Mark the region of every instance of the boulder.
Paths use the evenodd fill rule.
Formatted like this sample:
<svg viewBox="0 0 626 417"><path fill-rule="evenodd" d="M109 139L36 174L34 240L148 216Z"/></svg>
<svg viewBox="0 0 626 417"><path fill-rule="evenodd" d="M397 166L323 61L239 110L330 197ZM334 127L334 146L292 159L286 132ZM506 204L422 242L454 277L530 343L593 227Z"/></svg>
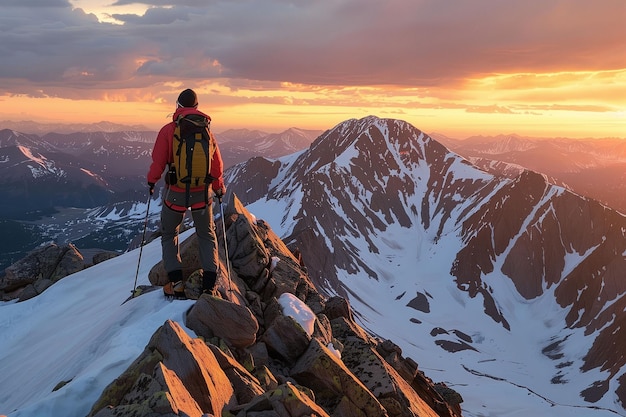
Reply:
<svg viewBox="0 0 626 417"><path fill-rule="evenodd" d="M115 407L106 407L97 412L93 417L110 417L123 415L144 416L178 416L182 415L193 416L201 416L203 412L175 373L164 366L160 361L154 371L154 376L141 374L129 392L124 397L125 404Z"/></svg>
<svg viewBox="0 0 626 417"><path fill-rule="evenodd" d="M270 255L263 243L263 241L257 232L256 226L247 215L239 214L227 231L227 240L230 260L233 268L237 270L238 274L245 279L254 281L270 263Z"/></svg>
<svg viewBox="0 0 626 417"><path fill-rule="evenodd" d="M390 417L410 417L417 414L423 417L431 417L442 416L450 414L439 414L416 393L410 387L409 383L401 377L397 371L380 356L368 342L357 337L351 337L340 340L343 344L342 359L344 363L383 405L388 412ZM437 401L438 406L442 405L442 401Z"/></svg>
<svg viewBox="0 0 626 417"><path fill-rule="evenodd" d="M209 347L214 354L221 368L224 372L233 386L237 401L241 404L249 403L255 397L264 393L265 391L258 379L235 359L221 350L216 345L209 345Z"/></svg>
<svg viewBox="0 0 626 417"><path fill-rule="evenodd" d="M215 336L225 340L231 346L237 348L244 348L250 346L255 343L257 331L259 330L259 325L255 317L248 308L207 294L201 296L191 309L187 315L187 326L191 329L195 331L197 335L202 336L208 339Z"/></svg>
<svg viewBox="0 0 626 417"><path fill-rule="evenodd" d="M351 310L349 303L345 298L337 296L329 298L325 304L324 314L331 320L339 317L343 317L351 321L353 321Z"/></svg>
<svg viewBox="0 0 626 417"><path fill-rule="evenodd" d="M279 315L265 332L263 336L263 340L270 351L288 363L294 363L298 358L307 348L311 340L311 338L298 322L291 317Z"/></svg>
<svg viewBox="0 0 626 417"><path fill-rule="evenodd" d="M119 256L119 253L111 251L102 251L95 253L92 258L92 261L94 265L95 265L108 260L116 257Z"/></svg>

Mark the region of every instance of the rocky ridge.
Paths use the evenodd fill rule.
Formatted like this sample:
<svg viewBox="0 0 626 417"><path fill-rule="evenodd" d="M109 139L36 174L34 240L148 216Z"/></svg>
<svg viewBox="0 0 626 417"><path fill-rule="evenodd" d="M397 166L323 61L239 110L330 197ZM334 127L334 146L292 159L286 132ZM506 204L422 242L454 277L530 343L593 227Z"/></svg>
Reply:
<svg viewBox="0 0 626 417"><path fill-rule="evenodd" d="M107 387L88 416L265 416L269 417L324 416L461 416L461 396L443 384L435 384L419 370L416 362L403 356L400 348L391 341L372 338L355 322L348 302L342 297L326 298L315 288L297 251L291 251L274 233L268 224L255 218L242 206L236 196L231 195L225 217L227 245L232 267L229 280L223 264L216 293L201 295L185 315L185 324L167 320L154 334L143 352L128 369ZM196 299L199 292L196 238L181 243L181 254L190 276L186 283L187 295ZM314 319L312 329L287 311L281 301L289 297L300 311L309 311ZM166 275L162 265L157 263L150 273L150 282L156 286L164 284ZM184 327L193 331L197 337L191 337ZM217 237L223 236L219 221Z"/></svg>

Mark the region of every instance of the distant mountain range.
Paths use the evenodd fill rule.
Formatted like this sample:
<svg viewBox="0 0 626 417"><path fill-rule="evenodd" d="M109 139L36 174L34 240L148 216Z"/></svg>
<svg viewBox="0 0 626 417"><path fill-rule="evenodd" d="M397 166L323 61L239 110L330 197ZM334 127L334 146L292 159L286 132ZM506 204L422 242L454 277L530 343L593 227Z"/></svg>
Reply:
<svg viewBox="0 0 626 417"><path fill-rule="evenodd" d="M55 207L70 207L91 208L121 202L133 197L137 190L144 188L146 164L150 159L152 145L147 139L155 136L150 132L105 132L64 134L50 133L40 137L5 129L0 131L0 179L4 197L0 203L0 217L23 220L32 220L35 216L53 212Z"/></svg>
<svg viewBox="0 0 626 417"><path fill-rule="evenodd" d="M256 130L239 129L229 130L215 134L217 140L220 145L220 150L226 167L230 167L256 156L261 156L269 158L276 158L296 152L306 148L323 132L320 130L308 130L291 128L283 132L270 134Z"/></svg>
<svg viewBox="0 0 626 417"><path fill-rule="evenodd" d="M440 134L433 134L432 137L481 168L498 175L516 177L522 170L527 169L546 175L550 182L564 186L581 195L588 196L626 214L626 138L575 139L559 138L534 138L515 135L502 135L489 137L475 136L462 140L452 139Z"/></svg>
<svg viewBox="0 0 626 417"><path fill-rule="evenodd" d="M128 201L141 201L136 195L145 192L146 184L145 176L151 160L151 153L156 133L149 131L128 131L69 133L71 134L50 133L40 136L4 129L0 133L0 180L5 198L0 202L0 218L31 219L36 215L53 211L57 207L72 207L91 208ZM280 134L271 134L258 131L236 130L216 134L226 167L242 162L254 156L261 155L272 158L285 155L307 147L320 132L301 130L292 128Z"/></svg>
<svg viewBox="0 0 626 417"><path fill-rule="evenodd" d="M626 360L623 355L626 314L626 216L546 181L544 176L524 169L514 180L486 173L419 130L402 121L369 117L358 120L349 120L324 133L305 151L276 160L255 158L230 170L226 181L254 215L270 224L290 247L298 249L316 285L329 293L347 296L363 324L371 333L402 342L404 352L442 370L438 378L459 384L463 398L474 398L464 408L471 410L489 409L479 391L491 399L506 392L507 404L498 409L502 416L524 408L528 415L564 415L547 409L565 407L573 414L592 416L594 411L624 415L626 400Z"/></svg>
<svg viewBox="0 0 626 417"><path fill-rule="evenodd" d="M98 244L104 249L123 250L140 222L135 216L129 217L145 199L145 177L156 132L105 122L88 125L48 125L25 121L2 124L27 130L0 129L0 182L3 198L0 204L0 222L4 229L14 231L16 239L9 245L0 244L0 270L40 243L51 240L73 240L82 247ZM579 194L592 197L622 212L626 212L626 170L624 166L624 140L616 139L583 140L526 138L514 135L504 135L493 137L473 137L466 140L457 140L433 133L436 139L487 172L514 178L527 168L543 173L551 183L561 185ZM292 128L278 134L246 129L230 129L216 134L227 169L257 156L273 159L305 149L322 131ZM262 196L263 188L253 187L248 192L257 197ZM279 164L260 159L260 164L278 168ZM246 181L257 181L262 171L253 174ZM84 225L96 225L95 230L88 231Z"/></svg>
<svg viewBox="0 0 626 417"><path fill-rule="evenodd" d="M139 207L145 208L147 197L146 173L151 161L151 152L157 133L152 131L114 130L122 126L102 123L110 127L110 131L34 134L8 129L0 129L0 224L3 230L10 230L14 239L10 242L0 242L0 271L41 243L52 240L60 242L71 241L81 248L89 248L95 245L107 250L124 250L144 223L136 212ZM307 147L319 132L295 129L276 134L246 130L229 130L216 135L227 167L242 162L255 155L282 156Z"/></svg>
<svg viewBox="0 0 626 417"><path fill-rule="evenodd" d="M142 125L138 125L130 126L104 121L97 123L44 123L33 121L14 121L6 120L0 122L0 128L4 129L8 129L27 134L37 135L41 136L50 133L70 134L80 132L86 133L89 132L104 132L133 131L146 131L151 130Z"/></svg>

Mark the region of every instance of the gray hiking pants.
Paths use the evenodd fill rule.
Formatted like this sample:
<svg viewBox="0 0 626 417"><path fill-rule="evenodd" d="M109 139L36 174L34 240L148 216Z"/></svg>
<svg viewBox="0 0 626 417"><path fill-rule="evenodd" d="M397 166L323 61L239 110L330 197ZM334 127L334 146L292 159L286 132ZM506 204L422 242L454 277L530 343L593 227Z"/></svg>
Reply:
<svg viewBox="0 0 626 417"><path fill-rule="evenodd" d="M217 241L215 233L212 209L212 205L209 205L203 209L192 210L191 213L199 245L199 253L201 265L204 271L217 272L218 258ZM163 262L165 269L168 273L173 271L182 269L182 263L179 248L179 235L180 227L186 212L178 212L171 209L163 204L161 215L161 238Z"/></svg>

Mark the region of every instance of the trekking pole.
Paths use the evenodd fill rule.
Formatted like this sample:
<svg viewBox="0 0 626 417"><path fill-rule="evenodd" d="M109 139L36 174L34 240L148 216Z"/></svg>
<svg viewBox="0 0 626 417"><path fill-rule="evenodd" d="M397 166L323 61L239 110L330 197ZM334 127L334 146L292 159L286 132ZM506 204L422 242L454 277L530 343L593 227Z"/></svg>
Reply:
<svg viewBox="0 0 626 417"><path fill-rule="evenodd" d="M143 247L145 242L145 238L148 221L150 204L152 195L149 195L147 206L146 217L145 215L144 225L141 243L140 248L136 273L132 294L131 298L134 298L136 293L136 289L141 259Z"/></svg>
<svg viewBox="0 0 626 417"><path fill-rule="evenodd" d="M219 203L223 229L223 235L224 245L225 257L229 287L229 292L232 292L231 282L231 278L230 265L228 256L229 256L227 243L226 232L225 221L223 207L222 202L222 198L218 198Z"/></svg>

